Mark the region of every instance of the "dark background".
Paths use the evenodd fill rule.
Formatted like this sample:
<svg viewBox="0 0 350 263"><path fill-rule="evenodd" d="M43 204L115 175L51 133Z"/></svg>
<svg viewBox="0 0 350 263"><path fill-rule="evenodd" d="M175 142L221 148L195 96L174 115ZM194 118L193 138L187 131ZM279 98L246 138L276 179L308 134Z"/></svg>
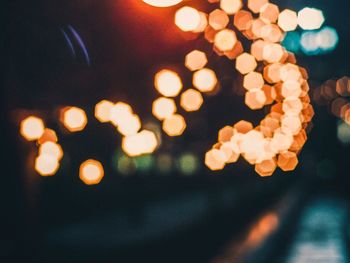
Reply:
<svg viewBox="0 0 350 263"><path fill-rule="evenodd" d="M185 114L189 127L181 138L165 138L161 151L171 152L174 156L189 150L200 156L214 143L218 129L227 124L232 124L241 119L249 120L257 124L266 111L251 112L243 103L243 98L232 92L240 84L240 78L233 68L232 62L216 56L201 37L188 41L188 35L179 32L172 23L176 8L160 9L149 7L136 0L35 1L15 0L2 3L2 45L3 83L0 96L1 108L1 137L2 158L0 202L1 206L0 251L5 263L20 260L43 262L113 262L160 261L208 262L217 255L229 240L238 238L239 234L268 209L277 210L281 203L292 208L280 235L293 231L293 226L298 220L298 212L311 196L327 194L347 201L350 183L349 160L349 146L340 143L336 135L337 119L330 114L329 106L315 106L314 126L307 143L300 156L300 164L294 173L277 172L273 177L260 179L250 166L242 161L218 173L211 173L204 167L193 177L182 176L175 171L169 177L152 172L125 178L108 166L115 149L120 146L120 140L111 127L100 124L90 116L88 128L82 133L71 135L59 134L63 147L68 154L66 163L57 175L51 178L41 178L32 172L29 163L36 147L23 141L18 132L19 116L25 112L35 113L45 118L51 127L60 130L56 118L58 108L67 104L83 107L92 117L94 104L102 99L129 102L143 120L152 119L150 112L151 103L157 96L152 84L154 72L166 66L179 70L189 86L191 74L183 68L183 56L196 47L205 50L210 58L209 66L215 68L222 85L219 95L206 97L204 107L197 113ZM323 9L327 24L337 29L340 39L337 49L328 55L308 57L298 54L299 64L308 69L312 90L328 79L350 75L350 29L349 2L344 0L326 1L274 1L281 6L299 10L306 5ZM79 163L88 158L98 158L106 163L106 175L101 184L93 187L87 187L77 178ZM89 55L88 61L80 45L73 42L76 54L72 54L61 31L68 31L68 26L73 26L83 40ZM269 263L289 246L287 241L283 246L274 241ZM212 7L201 1L187 1L190 5L209 11Z"/></svg>

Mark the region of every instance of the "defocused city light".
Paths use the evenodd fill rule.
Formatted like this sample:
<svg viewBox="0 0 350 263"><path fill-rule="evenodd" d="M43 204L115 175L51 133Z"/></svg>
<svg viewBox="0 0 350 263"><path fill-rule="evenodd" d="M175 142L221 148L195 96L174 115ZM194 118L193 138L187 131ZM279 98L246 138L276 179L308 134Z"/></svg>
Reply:
<svg viewBox="0 0 350 263"><path fill-rule="evenodd" d="M62 159L63 155L63 151L61 146L59 144L52 142L49 141L44 143L39 147L39 155L50 155L54 157L59 160Z"/></svg>
<svg viewBox="0 0 350 263"><path fill-rule="evenodd" d="M111 111L115 104L107 100L103 100L96 104L95 109L95 116L99 121L103 123L108 122L111 120Z"/></svg>
<svg viewBox="0 0 350 263"><path fill-rule="evenodd" d="M180 103L181 107L187 111L190 112L199 110L203 103L203 98L201 94L201 93L196 90L192 89L189 89L187 90L181 94Z"/></svg>
<svg viewBox="0 0 350 263"><path fill-rule="evenodd" d="M302 29L307 30L312 30L319 29L323 24L325 20L323 13L320 9L306 7L304 8L298 12L298 24Z"/></svg>
<svg viewBox="0 0 350 263"><path fill-rule="evenodd" d="M61 115L61 121L62 123L68 131L72 132L76 132L81 131L84 129L87 124L87 117L85 112L83 109L76 107L67 107L62 110Z"/></svg>
<svg viewBox="0 0 350 263"><path fill-rule="evenodd" d="M183 87L182 82L179 76L176 72L166 69L164 69L156 73L154 83L155 87L160 94L167 97L174 97L178 95Z"/></svg>
<svg viewBox="0 0 350 263"><path fill-rule="evenodd" d="M152 112L155 117L160 120L162 120L171 116L176 112L177 108L174 100L169 98L162 97L157 99L153 102L152 108Z"/></svg>
<svg viewBox="0 0 350 263"><path fill-rule="evenodd" d="M177 11L175 15L175 23L181 30L186 32L191 31L193 31L197 29L201 22L201 17L197 9L190 7L186 6L184 7L183 7L178 10Z"/></svg>
<svg viewBox="0 0 350 263"><path fill-rule="evenodd" d="M79 173L79 177L84 183L88 185L92 185L99 184L102 179L104 176L104 170L102 165L99 161L91 159L89 159L81 164L80 166Z"/></svg>
<svg viewBox="0 0 350 263"><path fill-rule="evenodd" d="M193 84L195 88L202 92L210 92L214 90L217 84L217 78L215 73L213 70L206 68L204 68L200 70L195 72L193 75Z"/></svg>
<svg viewBox="0 0 350 263"><path fill-rule="evenodd" d="M194 71L201 69L206 65L208 61L205 53L201 51L197 50L195 50L186 55L185 60L185 65L189 70Z"/></svg>
<svg viewBox="0 0 350 263"><path fill-rule="evenodd" d="M21 121L20 126L20 133L26 140L31 141L39 139L44 133L45 129L45 126L43 120L37 117L33 116L30 116Z"/></svg>
<svg viewBox="0 0 350 263"><path fill-rule="evenodd" d="M241 9L243 4L242 1L243 0L220 0L220 8L228 14L228 15L232 15L236 13Z"/></svg>
<svg viewBox="0 0 350 263"><path fill-rule="evenodd" d="M40 154L35 160L35 169L40 175L45 176L51 176L55 174L59 168L59 163L58 159L54 156L49 154Z"/></svg>
<svg viewBox="0 0 350 263"><path fill-rule="evenodd" d="M175 114L170 117L165 119L163 122L163 123L162 127L165 133L170 136L179 136L183 133L186 128L186 124L185 120L182 116L178 114Z"/></svg>
<svg viewBox="0 0 350 263"><path fill-rule="evenodd" d="M176 5L184 0L141 0L144 2L150 5L157 7L168 7Z"/></svg>

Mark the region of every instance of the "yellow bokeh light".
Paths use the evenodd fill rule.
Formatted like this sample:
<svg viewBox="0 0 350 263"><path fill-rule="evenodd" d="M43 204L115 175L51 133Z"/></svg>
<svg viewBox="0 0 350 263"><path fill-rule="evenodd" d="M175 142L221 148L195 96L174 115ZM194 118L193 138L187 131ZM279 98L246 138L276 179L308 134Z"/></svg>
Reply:
<svg viewBox="0 0 350 263"><path fill-rule="evenodd" d="M191 31L193 31L197 29L201 22L201 18L200 14L197 9L190 7L187 6L183 7L178 10L177 11L175 15L175 23L181 30L186 32Z"/></svg>
<svg viewBox="0 0 350 263"><path fill-rule="evenodd" d="M54 156L49 154L41 154L43 155L39 155L35 160L35 169L40 175L45 176L51 176L55 174L59 168L59 163L58 159Z"/></svg>
<svg viewBox="0 0 350 263"><path fill-rule="evenodd" d="M147 130L142 130L142 131L134 135L124 137L122 141L122 148L124 152L128 155L132 157L139 156L145 154L150 154L154 152L158 145L158 142L155 133L151 131Z"/></svg>
<svg viewBox="0 0 350 263"><path fill-rule="evenodd" d="M206 68L204 68L200 70L195 72L193 75L193 84L195 88L202 92L210 92L214 90L217 84L217 78L215 73L213 70Z"/></svg>
<svg viewBox="0 0 350 263"><path fill-rule="evenodd" d="M254 57L248 53L244 53L240 55L239 55L236 60L236 69L242 74L246 74L255 70L257 66L257 63Z"/></svg>
<svg viewBox="0 0 350 263"><path fill-rule="evenodd" d="M141 0L144 2L150 5L157 7L168 7L176 5L184 0Z"/></svg>
<svg viewBox="0 0 350 263"><path fill-rule="evenodd" d="M111 120L111 111L115 104L110 101L106 100L103 100L96 104L95 109L95 116L99 121L103 123L108 122Z"/></svg>
<svg viewBox="0 0 350 263"><path fill-rule="evenodd" d="M260 89L250 89L245 95L245 104L250 108L254 110L263 108L263 105L264 107L266 101L266 97L264 91Z"/></svg>
<svg viewBox="0 0 350 263"><path fill-rule="evenodd" d="M279 44L275 43L270 43L272 44L267 44L264 46L263 53L263 59L268 62L271 63L273 63L280 62L283 57L285 53L285 51L283 47Z"/></svg>
<svg viewBox="0 0 350 263"><path fill-rule="evenodd" d="M224 29L215 34L214 43L215 47L224 52L224 51L228 51L232 50L237 42L237 37L235 32L229 29Z"/></svg>
<svg viewBox="0 0 350 263"><path fill-rule="evenodd" d="M293 31L297 28L298 24L298 20L297 13L294 11L288 9L284 9L279 15L278 20L278 25L284 32Z"/></svg>
<svg viewBox="0 0 350 263"><path fill-rule="evenodd" d="M173 97L177 96L180 92L183 86L182 82L179 76L176 72L166 69L164 69L156 73L154 83L155 87L158 91L158 92L164 96L169 97Z"/></svg>
<svg viewBox="0 0 350 263"><path fill-rule="evenodd" d="M177 109L174 100L169 98L162 97L155 100L152 105L152 112L155 117L160 120L162 120L171 116L175 113Z"/></svg>
<svg viewBox="0 0 350 263"><path fill-rule="evenodd" d="M218 31L219 30L223 29L227 26L229 22L229 18L227 14L222 10L218 9L216 9L209 14L209 18L208 22L209 24L213 29Z"/></svg>
<svg viewBox="0 0 350 263"><path fill-rule="evenodd" d="M251 72L246 75L245 76L243 82L243 87L248 90L255 89L260 89L262 88L264 84L264 80L261 74L257 72Z"/></svg>
<svg viewBox="0 0 350 263"><path fill-rule="evenodd" d="M205 163L206 165L209 169L214 171L221 170L225 167L225 163L227 158L224 152L217 149L213 149L209 151L208 151L205 156Z"/></svg>
<svg viewBox="0 0 350 263"><path fill-rule="evenodd" d="M264 5L268 3L268 0L248 0L248 7L251 11L255 13L259 13L261 9Z"/></svg>
<svg viewBox="0 0 350 263"><path fill-rule="evenodd" d="M181 107L187 111L190 112L199 110L203 103L203 98L201 94L201 93L196 90L192 89L189 89L187 90L181 94L180 103Z"/></svg>
<svg viewBox="0 0 350 263"><path fill-rule="evenodd" d="M208 62L206 54L204 52L197 50L195 50L186 55L185 60L185 65L189 70L194 71L198 70L204 67L207 63Z"/></svg>
<svg viewBox="0 0 350 263"><path fill-rule="evenodd" d="M133 115L133 111L130 105L126 103L122 102L118 102L111 108L110 113L110 120L112 124L116 126L120 125L120 123L123 123Z"/></svg>
<svg viewBox="0 0 350 263"><path fill-rule="evenodd" d="M242 7L242 0L220 0L220 8L227 13L227 14L232 15L238 12Z"/></svg>
<svg viewBox="0 0 350 263"><path fill-rule="evenodd" d="M298 24L302 29L307 30L315 30L320 28L324 22L325 20L324 16L322 11L315 8L311 8L308 7L304 8L298 12Z"/></svg>
<svg viewBox="0 0 350 263"><path fill-rule="evenodd" d="M79 177L85 184L90 185L94 185L100 183L100 182L104 176L104 170L102 165L99 161L91 159L89 159L81 164L80 166L79 173Z"/></svg>
<svg viewBox="0 0 350 263"><path fill-rule="evenodd" d="M52 142L57 142L58 140L58 138L56 132L54 130L47 128L46 129L45 127L44 132L40 138L38 140L38 144L42 144L49 141Z"/></svg>
<svg viewBox="0 0 350 263"><path fill-rule="evenodd" d="M186 124L185 120L182 116L178 114L175 114L170 117L165 119L163 122L163 123L162 127L165 133L170 136L179 136L183 133L186 128Z"/></svg>
<svg viewBox="0 0 350 263"><path fill-rule="evenodd" d="M34 116L30 116L21 121L20 126L20 133L26 140L31 141L39 139L44 133L45 127L43 120L37 117Z"/></svg>
<svg viewBox="0 0 350 263"><path fill-rule="evenodd" d="M63 155L63 151L61 146L59 144L52 142L49 141L44 143L39 147L39 155L50 155L54 157L59 160L62 159Z"/></svg>
<svg viewBox="0 0 350 263"><path fill-rule="evenodd" d="M85 112L83 109L76 107L68 107L62 110L61 120L66 129L71 132L75 132L82 131L85 127L87 124L87 117Z"/></svg>
<svg viewBox="0 0 350 263"><path fill-rule="evenodd" d="M120 121L118 126L117 129L119 133L125 136L129 135L133 135L137 133L140 130L141 126L141 122L139 117L135 114L130 114L132 115L128 115Z"/></svg>

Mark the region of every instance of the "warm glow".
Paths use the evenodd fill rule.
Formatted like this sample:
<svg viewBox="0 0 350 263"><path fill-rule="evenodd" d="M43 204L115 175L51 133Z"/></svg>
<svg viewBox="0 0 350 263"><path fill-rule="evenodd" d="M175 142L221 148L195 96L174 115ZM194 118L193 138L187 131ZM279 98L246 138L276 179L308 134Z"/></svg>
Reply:
<svg viewBox="0 0 350 263"><path fill-rule="evenodd" d="M44 133L45 128L43 120L37 117L33 116L30 116L25 119L21 121L20 128L20 133L26 140L31 141L39 139Z"/></svg>
<svg viewBox="0 0 350 263"><path fill-rule="evenodd" d="M99 121L103 123L108 122L111 120L111 111L115 104L107 100L103 100L96 104L95 109L95 116Z"/></svg>
<svg viewBox="0 0 350 263"><path fill-rule="evenodd" d="M102 164L98 161L90 159L81 164L79 171L79 176L82 181L86 184L88 185L92 185L100 183L100 182L104 176L104 170Z"/></svg>
<svg viewBox="0 0 350 263"><path fill-rule="evenodd" d="M133 115L126 115L125 118L122 118L117 128L118 132L125 136L129 135L133 135L137 133L140 130L141 126L141 122L139 118L136 114L131 114Z"/></svg>
<svg viewBox="0 0 350 263"><path fill-rule="evenodd" d="M183 133L186 128L186 124L185 120L182 116L178 114L175 114L170 117L165 119L163 122L162 129L163 127L164 132L170 136L179 136Z"/></svg>
<svg viewBox="0 0 350 263"><path fill-rule="evenodd" d="M228 51L232 50L237 42L237 38L235 32L229 29L223 29L216 34L214 38L214 43L215 47L219 49L221 51Z"/></svg>
<svg viewBox="0 0 350 263"><path fill-rule="evenodd" d="M223 29L227 26L229 22L229 18L227 14L222 10L218 9L216 9L209 14L209 25L215 30L219 30Z"/></svg>
<svg viewBox="0 0 350 263"><path fill-rule="evenodd" d="M54 157L59 160L62 159L63 155L63 151L61 146L59 144L52 142L49 141L44 143L39 147L39 155L50 155Z"/></svg>
<svg viewBox="0 0 350 263"><path fill-rule="evenodd" d="M319 29L322 25L324 23L325 19L321 10L315 8L311 8L307 7L298 12L298 23L301 28L305 30L312 30Z"/></svg>
<svg viewBox="0 0 350 263"><path fill-rule="evenodd" d="M55 131L51 129L45 128L44 132L40 138L38 140L38 144L42 144L49 141L52 142L57 142L58 140L57 135Z"/></svg>
<svg viewBox="0 0 350 263"><path fill-rule="evenodd" d="M255 70L257 66L257 63L254 57L248 53L244 53L237 57L236 62L236 69L242 74L246 74Z"/></svg>
<svg viewBox="0 0 350 263"><path fill-rule="evenodd" d="M35 169L40 175L45 176L51 176L55 174L59 168L59 163L58 159L54 156L49 154L41 154L43 155L39 155L35 160Z"/></svg>
<svg viewBox="0 0 350 263"><path fill-rule="evenodd" d="M266 23L274 23L277 21L279 14L279 9L277 5L269 3L266 3L260 10L260 19L261 19Z"/></svg>
<svg viewBox="0 0 350 263"><path fill-rule="evenodd" d="M189 70L194 71L201 69L206 65L208 61L205 53L201 51L197 50L195 50L186 55L185 60L185 65Z"/></svg>
<svg viewBox="0 0 350 263"><path fill-rule="evenodd" d="M162 120L171 116L176 112L176 105L173 99L161 97L161 98L156 99L153 103L152 108L152 112L155 117L160 120Z"/></svg>
<svg viewBox="0 0 350 263"><path fill-rule="evenodd" d="M200 70L195 72L193 75L193 84L199 91L204 92L210 92L214 90L217 84L217 80L215 72L213 70L206 68L204 68Z"/></svg>
<svg viewBox="0 0 350 263"><path fill-rule="evenodd" d="M130 105L123 102L118 102L111 108L110 113L110 120L113 125L117 126L129 119L134 114Z"/></svg>
<svg viewBox="0 0 350 263"><path fill-rule="evenodd" d="M182 82L179 76L176 72L166 69L164 69L156 73L154 83L155 87L158 91L158 92L164 96L169 97L174 97L178 95L183 87Z"/></svg>
<svg viewBox="0 0 350 263"><path fill-rule="evenodd" d="M196 90L192 89L188 89L183 93L181 94L180 103L181 107L187 111L190 112L199 110L203 103L203 98L201 94L201 93Z"/></svg>
<svg viewBox="0 0 350 263"><path fill-rule="evenodd" d="M193 31L197 29L201 22L201 17L197 9L190 7L186 6L184 7L183 7L178 10L177 11L175 15L175 23L181 30L186 32L191 31Z"/></svg>
<svg viewBox="0 0 350 263"><path fill-rule="evenodd" d="M278 24L280 28L286 32L290 31L294 31L297 28L298 24L298 20L297 13L291 10L287 9L284 9L279 15L278 20Z"/></svg>
<svg viewBox="0 0 350 263"><path fill-rule="evenodd" d="M61 120L66 129L71 132L75 132L83 130L87 124L87 117L85 112L83 109L76 107L68 107L62 110Z"/></svg>
<svg viewBox="0 0 350 263"><path fill-rule="evenodd" d="M259 13L261 9L264 5L268 3L268 0L248 0L248 8L254 13Z"/></svg>
<svg viewBox="0 0 350 263"><path fill-rule="evenodd" d="M242 0L220 0L220 8L226 12L227 14L232 15L239 11L242 7Z"/></svg>
<svg viewBox="0 0 350 263"><path fill-rule="evenodd" d="M144 2L152 6L159 7L168 7L176 5L181 2L183 1L181 0L141 0Z"/></svg>
<svg viewBox="0 0 350 263"><path fill-rule="evenodd" d="M124 137L122 143L122 147L124 152L128 155L133 157L145 154L150 154L154 152L158 145L158 142L156 136L153 132L147 130L143 130L137 134L129 136Z"/></svg>
<svg viewBox="0 0 350 263"><path fill-rule="evenodd" d="M249 74L245 75L243 82L243 87L248 90L256 89L260 89L262 88L264 84L264 80L261 74L257 72L250 72Z"/></svg>

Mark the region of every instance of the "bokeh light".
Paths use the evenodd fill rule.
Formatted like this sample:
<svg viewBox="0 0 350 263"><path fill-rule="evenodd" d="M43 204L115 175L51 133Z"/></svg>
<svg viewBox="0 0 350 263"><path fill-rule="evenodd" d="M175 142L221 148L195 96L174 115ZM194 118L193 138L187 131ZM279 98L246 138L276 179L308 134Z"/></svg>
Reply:
<svg viewBox="0 0 350 263"><path fill-rule="evenodd" d="M61 121L64 126L67 130L71 132L75 132L82 131L85 127L87 124L87 117L85 112L83 109L76 107L67 107L62 110L61 115Z"/></svg>
<svg viewBox="0 0 350 263"><path fill-rule="evenodd" d="M176 11L175 18L175 23L181 30L186 32L191 31L193 31L197 29L201 22L201 17L197 9L191 7L185 6Z"/></svg>
<svg viewBox="0 0 350 263"><path fill-rule="evenodd" d="M110 101L106 100L103 100L96 104L95 109L95 115L96 119L103 123L108 122L111 120L111 111L115 104Z"/></svg>
<svg viewBox="0 0 350 263"><path fill-rule="evenodd" d="M35 160L35 170L42 176L51 176L55 174L59 168L59 163L58 159L54 156L50 154L40 154Z"/></svg>
<svg viewBox="0 0 350 263"><path fill-rule="evenodd" d="M44 133L45 129L45 126L43 120L37 117L33 116L30 116L21 121L20 126L20 133L26 140L31 141L39 139Z"/></svg>
<svg viewBox="0 0 350 263"><path fill-rule="evenodd" d="M194 50L185 56L185 65L189 70L194 71L201 69L206 65L208 61L207 58L206 54L203 52L198 50Z"/></svg>
<svg viewBox="0 0 350 263"><path fill-rule="evenodd" d="M179 76L176 72L166 69L164 69L156 73L154 83L155 87L160 94L167 97L174 97L178 95L183 87L182 82Z"/></svg>
<svg viewBox="0 0 350 263"><path fill-rule="evenodd" d="M312 30L319 29L323 24L325 20L323 13L320 9L306 7L304 8L298 12L298 24L302 29L307 30Z"/></svg>
<svg viewBox="0 0 350 263"><path fill-rule="evenodd" d="M152 112L155 117L160 120L162 120L171 116L176 112L177 108L174 100L169 98L162 97L157 99L153 102L152 108Z"/></svg>
<svg viewBox="0 0 350 263"><path fill-rule="evenodd" d="M102 165L99 161L91 159L89 159L81 164L80 166L79 173L79 177L84 183L88 185L92 185L99 184L102 179L104 176L104 170Z"/></svg>
<svg viewBox="0 0 350 263"><path fill-rule="evenodd" d="M187 90L181 94L180 103L181 107L185 110L189 112L195 111L199 110L203 103L203 98L201 94L201 93L196 90L192 89L189 89Z"/></svg>
<svg viewBox="0 0 350 263"><path fill-rule="evenodd" d="M210 92L214 90L217 84L217 78L215 73L213 70L206 68L204 68L200 70L195 72L193 75L193 84L195 88L202 92Z"/></svg>
<svg viewBox="0 0 350 263"><path fill-rule="evenodd" d="M183 133L186 128L186 124L185 120L182 116L178 114L175 114L170 117L165 119L163 122L163 123L162 127L165 133L170 136L179 136Z"/></svg>

